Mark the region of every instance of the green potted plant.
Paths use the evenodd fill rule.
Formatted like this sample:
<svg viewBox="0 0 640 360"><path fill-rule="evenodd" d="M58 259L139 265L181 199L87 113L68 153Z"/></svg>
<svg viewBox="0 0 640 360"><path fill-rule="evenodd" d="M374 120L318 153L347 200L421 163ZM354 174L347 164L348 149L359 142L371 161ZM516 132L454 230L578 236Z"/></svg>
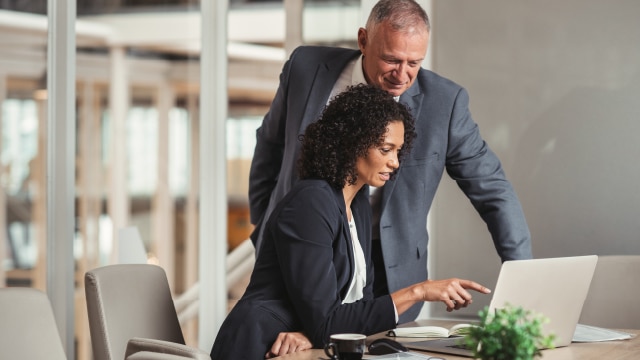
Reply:
<svg viewBox="0 0 640 360"><path fill-rule="evenodd" d="M469 328L468 333L464 338L464 342L474 351L474 358L485 360L531 360L541 355L540 348L553 348L554 335L545 336L542 332L542 325L549 320L539 314L535 315L521 307L514 307L508 304L503 308L490 312L487 306L479 312L480 320L479 326Z"/></svg>

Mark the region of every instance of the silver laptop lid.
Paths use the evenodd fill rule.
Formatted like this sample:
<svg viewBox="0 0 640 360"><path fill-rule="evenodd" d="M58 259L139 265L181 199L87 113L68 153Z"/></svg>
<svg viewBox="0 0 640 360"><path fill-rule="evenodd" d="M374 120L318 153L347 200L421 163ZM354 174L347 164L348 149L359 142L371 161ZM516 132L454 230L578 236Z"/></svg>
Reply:
<svg viewBox="0 0 640 360"><path fill-rule="evenodd" d="M509 261L503 263L489 308L491 312L496 308L504 307L508 303L514 306L520 306L534 314L540 314L550 320L542 326L544 335L555 334L554 346L558 347L570 345L597 263L597 255L564 257L527 260Z"/></svg>

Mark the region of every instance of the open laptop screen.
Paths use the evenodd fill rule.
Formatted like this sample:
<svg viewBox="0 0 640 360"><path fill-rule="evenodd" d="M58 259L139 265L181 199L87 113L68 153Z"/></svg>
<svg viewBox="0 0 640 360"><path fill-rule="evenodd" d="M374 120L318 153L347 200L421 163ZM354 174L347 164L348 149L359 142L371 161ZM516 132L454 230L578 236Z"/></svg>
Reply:
<svg viewBox="0 0 640 360"><path fill-rule="evenodd" d="M597 255L584 256L508 261L503 263L489 308L491 310L503 307L507 304L529 310L534 314L539 314L547 318L549 322L543 325L543 335L555 334L554 346L558 347L570 345L597 263ZM411 349L445 353L466 356L472 356L472 351L458 347L460 341L459 337L415 342L402 342L405 346Z"/></svg>

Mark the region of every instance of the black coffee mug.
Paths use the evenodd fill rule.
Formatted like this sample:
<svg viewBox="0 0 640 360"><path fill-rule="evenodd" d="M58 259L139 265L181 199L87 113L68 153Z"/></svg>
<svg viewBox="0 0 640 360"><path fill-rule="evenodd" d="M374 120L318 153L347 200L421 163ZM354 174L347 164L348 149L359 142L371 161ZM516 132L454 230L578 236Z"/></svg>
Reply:
<svg viewBox="0 0 640 360"><path fill-rule="evenodd" d="M365 352L366 345L365 341L367 336L360 334L335 334L330 336L330 342L324 346L325 354L330 357L331 360L361 360Z"/></svg>

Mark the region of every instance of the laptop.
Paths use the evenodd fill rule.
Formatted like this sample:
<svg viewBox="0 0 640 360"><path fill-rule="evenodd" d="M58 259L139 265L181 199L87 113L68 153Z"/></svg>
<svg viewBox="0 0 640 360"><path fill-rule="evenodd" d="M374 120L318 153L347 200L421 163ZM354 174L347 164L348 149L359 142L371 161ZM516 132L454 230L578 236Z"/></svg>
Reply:
<svg viewBox="0 0 640 360"><path fill-rule="evenodd" d="M543 335L555 334L554 347L565 347L571 343L594 272L597 262L597 255L582 256L507 261L502 264L498 279L489 308L490 312L507 304L519 306L548 318L549 322L543 325ZM460 345L460 337L412 342L402 342L410 349L472 357L473 351Z"/></svg>

